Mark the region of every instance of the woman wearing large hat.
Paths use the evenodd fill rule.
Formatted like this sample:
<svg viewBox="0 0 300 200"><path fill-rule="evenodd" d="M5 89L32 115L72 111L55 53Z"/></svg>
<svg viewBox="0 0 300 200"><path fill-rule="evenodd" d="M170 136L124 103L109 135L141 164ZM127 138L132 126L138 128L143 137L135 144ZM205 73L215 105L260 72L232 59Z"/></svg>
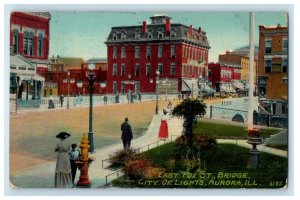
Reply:
<svg viewBox="0 0 300 200"><path fill-rule="evenodd" d="M61 132L55 136L61 140L57 145L55 149L55 151L59 153L58 154L55 172L55 187L60 188L72 187L72 180L71 167L69 155L70 147L70 145L67 139L70 135L69 133L65 132Z"/></svg>

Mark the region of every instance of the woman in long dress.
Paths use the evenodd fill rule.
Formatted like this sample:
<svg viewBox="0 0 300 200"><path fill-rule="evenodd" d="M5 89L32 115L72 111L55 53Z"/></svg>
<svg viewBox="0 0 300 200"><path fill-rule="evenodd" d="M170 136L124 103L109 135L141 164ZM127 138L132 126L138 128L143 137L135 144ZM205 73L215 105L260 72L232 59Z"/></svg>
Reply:
<svg viewBox="0 0 300 200"><path fill-rule="evenodd" d="M163 111L164 114L161 120L160 129L159 128L158 138L164 140L168 138L168 129L167 118L166 114L168 113L164 110L163 109L164 113Z"/></svg>
<svg viewBox="0 0 300 200"><path fill-rule="evenodd" d="M55 172L55 187L58 188L65 188L72 187L72 180L71 165L69 155L70 148L70 144L68 143L67 138L71 135L68 133L64 132L60 132L56 137L62 140L56 145L55 151L59 153L58 154Z"/></svg>

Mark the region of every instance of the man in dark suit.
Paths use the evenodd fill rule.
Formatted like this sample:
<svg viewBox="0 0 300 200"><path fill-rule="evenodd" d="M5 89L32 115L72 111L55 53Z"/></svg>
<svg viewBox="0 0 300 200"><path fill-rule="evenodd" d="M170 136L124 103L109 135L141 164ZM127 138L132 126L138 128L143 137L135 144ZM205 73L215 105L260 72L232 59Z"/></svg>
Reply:
<svg viewBox="0 0 300 200"><path fill-rule="evenodd" d="M131 126L128 121L129 121L127 117L126 117L124 122L121 124L121 128L122 134L121 138L123 142L123 145L124 149L129 149L131 144L131 141L133 137L132 133Z"/></svg>

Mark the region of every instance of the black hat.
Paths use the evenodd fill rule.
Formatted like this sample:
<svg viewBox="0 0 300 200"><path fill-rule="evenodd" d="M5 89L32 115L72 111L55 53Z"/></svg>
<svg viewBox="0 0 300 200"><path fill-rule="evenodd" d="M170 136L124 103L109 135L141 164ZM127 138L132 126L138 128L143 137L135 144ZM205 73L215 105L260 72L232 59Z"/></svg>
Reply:
<svg viewBox="0 0 300 200"><path fill-rule="evenodd" d="M55 136L57 137L55 138L65 139L69 137L70 137L71 134L70 134L66 132L61 132Z"/></svg>
<svg viewBox="0 0 300 200"><path fill-rule="evenodd" d="M129 121L127 117L126 116L125 121Z"/></svg>

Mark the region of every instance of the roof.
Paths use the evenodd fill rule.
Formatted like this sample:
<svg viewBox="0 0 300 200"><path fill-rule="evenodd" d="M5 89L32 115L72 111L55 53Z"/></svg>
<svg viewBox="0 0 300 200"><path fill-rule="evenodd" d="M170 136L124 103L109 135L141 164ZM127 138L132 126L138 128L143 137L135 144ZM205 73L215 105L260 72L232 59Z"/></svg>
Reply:
<svg viewBox="0 0 300 200"><path fill-rule="evenodd" d="M155 24L147 24L147 29L145 34L142 34L142 25L128 26L124 26L112 27L107 39L105 43L107 44L122 43L129 43L152 42L175 41L189 42L206 48L210 48L206 32L201 30L201 28L197 29L193 28L189 26L177 23L171 23L170 36L165 36L166 27L166 23L157 23ZM163 32L163 37L158 37L159 32ZM140 36L136 38L136 34L140 34ZM151 38L147 37L152 34ZM125 35L125 37L121 38L122 35Z"/></svg>
<svg viewBox="0 0 300 200"><path fill-rule="evenodd" d="M31 67L33 66L31 62L27 59L24 57L20 55L10 55L10 65L13 66L31 66Z"/></svg>

